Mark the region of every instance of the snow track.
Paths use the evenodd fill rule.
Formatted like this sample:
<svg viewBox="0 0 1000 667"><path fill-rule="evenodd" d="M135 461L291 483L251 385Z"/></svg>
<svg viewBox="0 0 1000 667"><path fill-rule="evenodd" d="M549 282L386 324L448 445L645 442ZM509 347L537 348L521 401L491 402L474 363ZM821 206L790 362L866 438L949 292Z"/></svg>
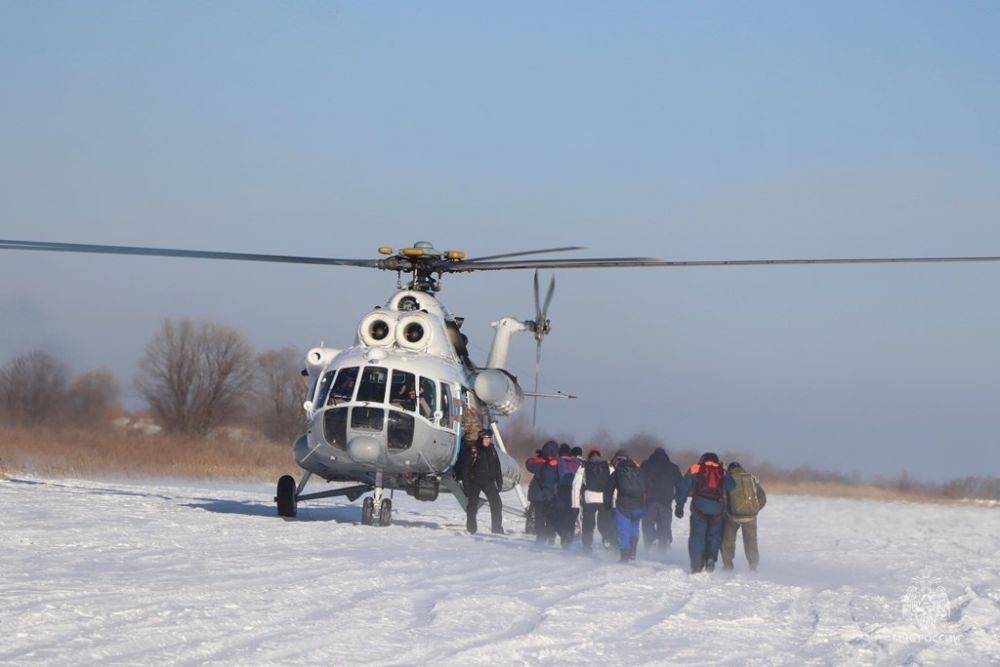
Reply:
<svg viewBox="0 0 1000 667"><path fill-rule="evenodd" d="M755 576L746 571L739 544L737 572L691 575L686 572L687 521L675 522L675 547L664 557L622 566L611 553L595 557L536 546L526 535L471 537L464 533L464 518L449 496L428 504L397 496L393 527L360 527L360 507L325 500L301 507L297 520L276 518L270 486L223 487L33 479L0 480L0 663L365 664L654 664L1000 663L1000 511L988 508L773 496L760 520L762 568Z"/></svg>

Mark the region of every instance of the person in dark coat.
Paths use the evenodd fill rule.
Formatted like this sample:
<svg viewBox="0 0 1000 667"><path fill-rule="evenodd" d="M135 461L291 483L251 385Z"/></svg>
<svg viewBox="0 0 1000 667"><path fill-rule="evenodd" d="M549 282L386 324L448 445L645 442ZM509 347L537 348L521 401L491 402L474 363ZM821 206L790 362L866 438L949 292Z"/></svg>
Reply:
<svg viewBox="0 0 1000 667"><path fill-rule="evenodd" d="M527 460L525 465L528 471L534 475L529 487L529 493L528 498L534 513L536 541L551 543L555 542L556 511L556 498L558 491L558 444L554 441L548 441L543 446L540 454Z"/></svg>
<svg viewBox="0 0 1000 667"><path fill-rule="evenodd" d="M661 551L666 550L672 542L672 511L671 506L674 499L675 486L681 478L679 467L671 461L663 448L657 448L641 466L645 478L647 499L646 510L642 520L643 544L648 550L656 543Z"/></svg>
<svg viewBox="0 0 1000 667"><path fill-rule="evenodd" d="M560 543L563 549L569 549L575 538L576 526L579 509L574 505L572 496L575 474L582 464L582 449L576 447L568 450L565 455L560 455L557 467L559 479L556 500L555 529L560 539Z"/></svg>
<svg viewBox="0 0 1000 667"><path fill-rule="evenodd" d="M726 503L726 493L735 487L733 479L727 476L717 455L708 451L700 457L699 464L694 464L676 485L675 496L676 507L675 514L678 518L683 518L685 504L688 497L692 497L688 548L692 573L714 570L721 545Z"/></svg>
<svg viewBox="0 0 1000 667"><path fill-rule="evenodd" d="M644 477L641 468L624 451L620 451L612 461L614 470L604 490L604 504L606 509L615 508L615 517L618 533L621 561L635 560L640 530L640 521L644 512L646 502Z"/></svg>
<svg viewBox="0 0 1000 667"><path fill-rule="evenodd" d="M491 515L491 531L496 534L503 534L502 521L502 504L499 493L502 486L502 473L498 454L492 442L492 434L487 429L480 432L478 440L470 447L466 458L462 478L467 499L467 530L474 535L477 531L477 513L479 506L480 492L485 495L489 503Z"/></svg>

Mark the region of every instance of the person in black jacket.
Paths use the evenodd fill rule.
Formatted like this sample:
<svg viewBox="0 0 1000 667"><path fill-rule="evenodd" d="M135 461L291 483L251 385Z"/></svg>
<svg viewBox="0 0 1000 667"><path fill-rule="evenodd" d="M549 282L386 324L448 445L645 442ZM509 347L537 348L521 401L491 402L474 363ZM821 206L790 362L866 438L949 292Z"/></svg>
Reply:
<svg viewBox="0 0 1000 667"><path fill-rule="evenodd" d="M480 493L484 493L490 505L492 533L503 534L502 521L502 504L499 493L502 486L502 476L498 453L492 443L491 433L487 430L482 430L478 439L468 450L462 475L465 494L468 500L467 507L467 530L474 535L477 531L477 513L479 506Z"/></svg>
<svg viewBox="0 0 1000 667"><path fill-rule="evenodd" d="M672 542L672 532L671 528L672 516L671 504L674 498L675 486L682 476L678 466L670 461L669 457L663 448L657 448L641 466L645 478L647 501L646 510L642 519L643 545L649 550L656 542L661 551L666 550Z"/></svg>

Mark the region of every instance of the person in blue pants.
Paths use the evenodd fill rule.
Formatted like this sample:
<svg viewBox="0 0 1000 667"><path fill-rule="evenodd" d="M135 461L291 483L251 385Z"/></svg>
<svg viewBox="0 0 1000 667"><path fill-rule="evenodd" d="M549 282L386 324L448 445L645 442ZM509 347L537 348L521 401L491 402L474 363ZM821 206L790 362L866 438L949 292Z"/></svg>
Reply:
<svg viewBox="0 0 1000 667"><path fill-rule="evenodd" d="M698 464L693 465L677 484L675 491L676 517L683 518L685 501L691 496L690 531L688 545L691 573L697 573L706 570L710 572L714 570L721 545L726 503L726 492L735 488L734 480L727 475L717 455L710 451L701 456Z"/></svg>
<svg viewBox="0 0 1000 667"><path fill-rule="evenodd" d="M619 452L612 461L613 471L605 487L604 494L604 504L606 509L615 508L615 519L619 540L621 562L635 560L640 531L640 522L645 511L646 497L644 474L636 462L624 452Z"/></svg>

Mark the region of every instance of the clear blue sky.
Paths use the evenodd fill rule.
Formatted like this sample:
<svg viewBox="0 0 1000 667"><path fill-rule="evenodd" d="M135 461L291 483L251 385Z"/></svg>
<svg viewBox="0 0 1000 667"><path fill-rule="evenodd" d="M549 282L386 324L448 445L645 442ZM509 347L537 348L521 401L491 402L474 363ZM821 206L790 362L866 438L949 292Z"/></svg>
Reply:
<svg viewBox="0 0 1000 667"><path fill-rule="evenodd" d="M777 3L241 3L7 2L0 5L0 237L366 257L378 247L426 239L475 254L576 243L595 255L651 255L678 259L1000 253L1000 4L983 2ZM747 449L774 461L880 474L910 473L927 478L1000 473L1000 265L561 271L543 377L546 386L581 394L580 401L546 403L543 425L576 433L653 431L679 446ZM103 365L128 377L161 316L204 316L242 329L259 347L348 343L363 311L389 296L394 276L356 270L105 257L3 253L0 257L0 359L43 345L82 368ZM530 273L449 278L443 295L482 351L490 345L489 321L504 313L530 316ZM524 338L514 363L530 376L532 341Z"/></svg>

